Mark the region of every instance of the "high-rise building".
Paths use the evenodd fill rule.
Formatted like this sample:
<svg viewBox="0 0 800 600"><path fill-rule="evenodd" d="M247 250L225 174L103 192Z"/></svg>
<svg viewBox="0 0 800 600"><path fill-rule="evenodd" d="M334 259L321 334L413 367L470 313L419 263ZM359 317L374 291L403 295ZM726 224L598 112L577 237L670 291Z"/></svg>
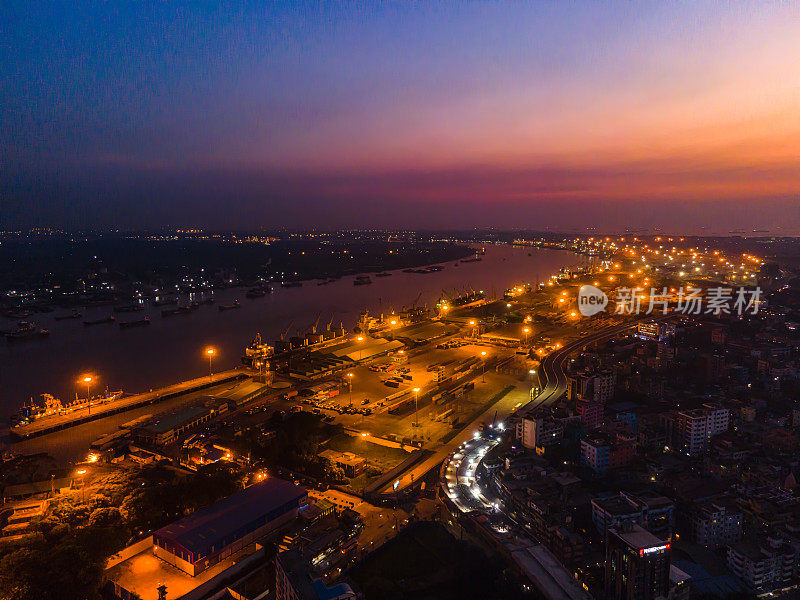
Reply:
<svg viewBox="0 0 800 600"><path fill-rule="evenodd" d="M729 409L706 404L702 408L677 412L675 419L675 434L679 449L691 456L696 456L704 453L709 449L710 441L713 436L728 430L729 422Z"/></svg>
<svg viewBox="0 0 800 600"><path fill-rule="evenodd" d="M603 423L603 404L600 402L581 400L576 401L576 411L579 416L582 423L587 431L593 431L601 427Z"/></svg>
<svg viewBox="0 0 800 600"><path fill-rule="evenodd" d="M674 504L670 499L662 496L642 496L624 492L609 497L592 499L592 520L598 532L605 538L609 529L621 529L628 523L634 523L641 526L662 539L670 540L674 523Z"/></svg>
<svg viewBox="0 0 800 600"><path fill-rule="evenodd" d="M581 440L581 459L583 463L597 473L604 473L610 470L628 465L634 457L635 453L634 444L627 441L611 441L607 435L596 435Z"/></svg>
<svg viewBox="0 0 800 600"><path fill-rule="evenodd" d="M542 448L559 443L563 437L564 427L562 422L548 415L524 417L521 424L522 430L522 442L524 447L532 449L537 447Z"/></svg>
<svg viewBox="0 0 800 600"><path fill-rule="evenodd" d="M727 560L729 568L750 587L758 591L778 586L788 585L797 571L798 565L798 548L779 536L765 538L760 544L742 542L729 546Z"/></svg>
<svg viewBox="0 0 800 600"><path fill-rule="evenodd" d="M709 548L716 549L739 542L742 538L742 530L743 516L742 511L730 498L719 498L712 500L708 500L696 504L691 511L692 523L692 533L695 543Z"/></svg>
<svg viewBox="0 0 800 600"><path fill-rule="evenodd" d="M667 598L670 584L670 544L660 539L638 525L632 524L619 529L609 529L606 550L605 592L603 597L607 600L653 600Z"/></svg>
<svg viewBox="0 0 800 600"><path fill-rule="evenodd" d="M581 382L580 395L581 399L605 404L609 402L613 399L615 390L616 376L615 372L611 371L604 371L604 372L588 377Z"/></svg>

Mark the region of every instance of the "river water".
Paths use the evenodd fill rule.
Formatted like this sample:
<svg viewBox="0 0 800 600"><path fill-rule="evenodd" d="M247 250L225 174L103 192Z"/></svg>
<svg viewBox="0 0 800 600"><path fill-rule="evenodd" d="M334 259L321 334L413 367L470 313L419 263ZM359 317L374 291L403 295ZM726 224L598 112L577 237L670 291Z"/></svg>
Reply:
<svg viewBox="0 0 800 600"><path fill-rule="evenodd" d="M0 340L0 416L4 420L32 397L38 400L43 393L50 393L66 401L73 400L78 392L85 397L86 389L76 381L81 374L89 372L99 378L94 392L107 389L136 393L206 374L209 367L204 349L212 345L217 352L213 365L215 372L238 365L248 342L259 332L265 340L275 340L288 328L290 335L313 324L319 315L319 328L323 330L332 319L334 327L341 322L351 330L364 308L372 314L411 304L421 292L419 303L433 306L444 290L450 295L461 293L468 287L501 296L506 287L546 279L560 268L581 262L581 257L567 251L519 248L505 245L487 246L482 262L464 263L441 263L445 268L439 272L423 275L394 271L391 277L372 278L373 285L353 286L353 277L345 277L329 285L318 286L316 281L305 282L300 288L274 288L273 293L262 298L246 299L244 289L231 289L214 292L215 304L203 306L189 314L162 318L160 307L151 307L144 312L116 314L118 322L139 319L146 315L152 320L150 326L121 330L116 323L83 327L83 319L97 319L111 314L110 306L86 309L82 319L55 321L56 313L38 314L29 319L51 332L49 338L9 344ZM219 312L218 305L231 303L239 298L241 309ZM10 328L14 323L0 318L0 328Z"/></svg>

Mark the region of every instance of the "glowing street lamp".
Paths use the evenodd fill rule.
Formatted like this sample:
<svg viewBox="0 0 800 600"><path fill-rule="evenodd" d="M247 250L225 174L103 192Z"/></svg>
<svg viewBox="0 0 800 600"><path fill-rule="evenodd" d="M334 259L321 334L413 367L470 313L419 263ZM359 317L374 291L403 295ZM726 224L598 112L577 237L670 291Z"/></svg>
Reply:
<svg viewBox="0 0 800 600"><path fill-rule="evenodd" d="M487 352L482 350L481 355L483 357L482 366L482 383L485 383L485 358L487 354Z"/></svg>
<svg viewBox="0 0 800 600"><path fill-rule="evenodd" d="M347 374L349 390L349 402L351 408L352 406L352 382L354 375L352 372L348 372Z"/></svg>
<svg viewBox="0 0 800 600"><path fill-rule="evenodd" d="M469 325L470 325L473 331L473 335L477 340L477 320L473 319L469 321Z"/></svg>
<svg viewBox="0 0 800 600"><path fill-rule="evenodd" d="M532 377L531 390L530 388L529 396L532 400L534 395L534 391L537 390L538 392L538 384L537 386L535 375L536 375L536 371L535 369L531 369L530 368L529 373Z"/></svg>
<svg viewBox="0 0 800 600"><path fill-rule="evenodd" d="M95 378L90 374L86 374L78 380L78 383L86 386L87 392L87 398L88 414L91 415L91 400L90 389L93 382Z"/></svg>
<svg viewBox="0 0 800 600"><path fill-rule="evenodd" d="M419 427L418 414L418 396L420 389L421 388L417 387L413 389L413 390L415 394L415 426Z"/></svg>
<svg viewBox="0 0 800 600"><path fill-rule="evenodd" d="M525 327L523 328L523 332L525 335L525 345L527 345L528 337L529 332L530 334L530 329L529 327Z"/></svg>
<svg viewBox="0 0 800 600"><path fill-rule="evenodd" d="M213 378L212 361L216 354L216 349L212 347L208 347L205 351L206 356L207 355L209 363L209 375L211 381Z"/></svg>

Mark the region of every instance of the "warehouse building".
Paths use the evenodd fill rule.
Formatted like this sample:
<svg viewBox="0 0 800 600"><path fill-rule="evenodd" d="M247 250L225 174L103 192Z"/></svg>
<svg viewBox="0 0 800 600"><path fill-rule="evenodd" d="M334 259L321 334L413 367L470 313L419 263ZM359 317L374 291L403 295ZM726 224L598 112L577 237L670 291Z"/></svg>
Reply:
<svg viewBox="0 0 800 600"><path fill-rule="evenodd" d="M245 488L241 491L155 532L153 538L155 556L193 576L244 548L256 540L277 530L295 519L299 509L308 502L307 492L302 488L281 479L270 478Z"/></svg>

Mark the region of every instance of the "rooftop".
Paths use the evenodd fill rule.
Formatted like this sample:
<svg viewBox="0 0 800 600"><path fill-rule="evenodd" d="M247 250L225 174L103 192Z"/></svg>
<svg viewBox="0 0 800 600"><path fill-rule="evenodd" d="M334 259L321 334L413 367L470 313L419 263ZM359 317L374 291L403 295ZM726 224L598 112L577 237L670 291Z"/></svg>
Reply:
<svg viewBox="0 0 800 600"><path fill-rule="evenodd" d="M355 598L355 595L349 585L341 583L328 588L319 578L314 577L313 573L302 558L299 552L291 549L278 554L279 563L295 591L298 598L324 600Z"/></svg>
<svg viewBox="0 0 800 600"><path fill-rule="evenodd" d="M306 496L307 492L302 488L286 481L275 478L268 478L188 516L157 531L154 535L171 540L197 555L201 551L214 545L230 534L239 530L260 517L266 515Z"/></svg>
<svg viewBox="0 0 800 600"><path fill-rule="evenodd" d="M659 538L643 528L633 523L629 530L615 529L610 529L609 533L616 536L630 547L637 550L644 550L650 548L667 545L665 541Z"/></svg>
<svg viewBox="0 0 800 600"><path fill-rule="evenodd" d="M164 433L193 420L208 411L205 407L199 406L191 406L177 412L167 414L143 426L142 429L158 434Z"/></svg>

